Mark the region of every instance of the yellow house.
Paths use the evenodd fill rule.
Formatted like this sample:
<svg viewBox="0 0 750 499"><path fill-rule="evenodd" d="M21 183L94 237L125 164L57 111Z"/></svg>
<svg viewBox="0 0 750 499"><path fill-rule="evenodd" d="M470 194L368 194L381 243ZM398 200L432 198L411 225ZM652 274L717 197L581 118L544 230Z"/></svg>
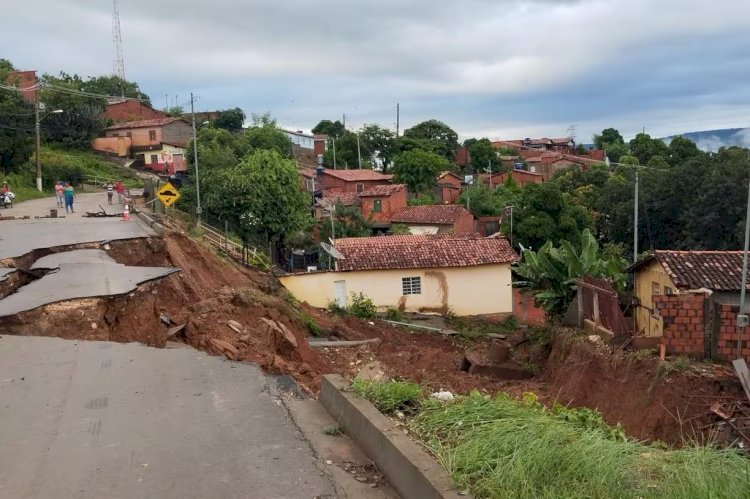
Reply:
<svg viewBox="0 0 750 499"><path fill-rule="evenodd" d="M705 290L721 294L736 294L741 289L742 251L689 251L657 250L652 254L630 267L629 271L634 273L635 323L635 334L640 335L662 337L664 328L663 319L655 309L654 296L677 294Z"/></svg>
<svg viewBox="0 0 750 499"><path fill-rule="evenodd" d="M512 313L512 292L511 265L518 257L505 238L485 238L477 234L448 234L349 238L336 240L336 248L343 257L337 261L338 270L334 272L318 272L280 276L281 283L298 299L318 308L326 307L331 301L345 307L354 293L363 293L372 300L378 308L396 307L403 311L420 312L454 313L458 315L483 315Z"/></svg>

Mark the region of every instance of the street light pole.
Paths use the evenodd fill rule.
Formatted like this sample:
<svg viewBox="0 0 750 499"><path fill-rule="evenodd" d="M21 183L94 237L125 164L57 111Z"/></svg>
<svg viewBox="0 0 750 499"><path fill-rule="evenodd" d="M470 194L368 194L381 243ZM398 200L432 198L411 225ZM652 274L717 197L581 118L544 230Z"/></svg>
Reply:
<svg viewBox="0 0 750 499"><path fill-rule="evenodd" d="M200 225L201 219L202 208L201 208L200 185L199 175L197 134L195 114L194 109L194 97L191 91L191 110L193 134L194 141L193 145L194 149L194 162L195 168L196 190L196 195L197 201L196 212L197 224Z"/></svg>
<svg viewBox="0 0 750 499"><path fill-rule="evenodd" d="M35 108L35 144L36 166L36 183L38 191L42 192L41 162L40 153L40 123L39 108L40 104L38 101L38 91L35 91L35 100L34 104Z"/></svg>
<svg viewBox="0 0 750 499"><path fill-rule="evenodd" d="M358 160L359 168L361 171L362 167L361 157L360 142L359 133L357 133L357 142L358 156Z"/></svg>
<svg viewBox="0 0 750 499"><path fill-rule="evenodd" d="M742 337L746 330L748 325L748 317L746 314L746 307L745 302L747 281L748 251L750 244L750 184L748 190L748 199L746 215L743 262L741 291L739 315L737 317L737 324L739 331L737 346L739 360L743 360L742 349ZM748 161L750 164L750 151L748 154Z"/></svg>

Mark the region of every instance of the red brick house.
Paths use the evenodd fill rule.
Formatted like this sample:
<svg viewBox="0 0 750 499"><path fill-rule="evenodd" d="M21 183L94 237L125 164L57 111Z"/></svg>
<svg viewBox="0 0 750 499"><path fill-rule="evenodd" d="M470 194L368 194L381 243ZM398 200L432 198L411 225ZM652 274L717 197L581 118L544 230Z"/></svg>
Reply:
<svg viewBox="0 0 750 499"><path fill-rule="evenodd" d="M156 119L169 118L168 114L162 111L156 110L138 100L125 98L127 99L113 100L107 103L107 107L104 113L104 117L110 119L115 123L119 123L131 121L151 120Z"/></svg>
<svg viewBox="0 0 750 499"><path fill-rule="evenodd" d="M36 74L36 70L30 70L28 71L13 71L8 73L5 82L6 85L13 86L20 90L21 96L26 103L34 103L36 98L36 89L34 88L37 82Z"/></svg>
<svg viewBox="0 0 750 499"><path fill-rule="evenodd" d="M750 328L737 328L737 316L739 312L743 251L686 251L656 250L654 254L637 262L628 270L634 273L635 323L636 334L659 337L669 353L689 355L694 357L731 360L739 357L738 346L739 336L742 332L742 356L750 361Z"/></svg>
<svg viewBox="0 0 750 499"><path fill-rule="evenodd" d="M524 170L512 169L506 172L494 174L491 177L491 185L496 186L506 182L510 176L518 185L523 186L529 184L536 184L544 182L544 176L539 173L531 172ZM490 178L489 175L485 182L489 183Z"/></svg>
<svg viewBox="0 0 750 499"><path fill-rule="evenodd" d="M391 218L391 223L406 224L413 234L422 234L475 233L474 216L461 205L426 205L407 207L395 213Z"/></svg>
<svg viewBox="0 0 750 499"><path fill-rule="evenodd" d="M438 177L433 192L439 201L444 204L455 204L460 196L462 189L462 179L454 173L448 171L444 171Z"/></svg>
<svg viewBox="0 0 750 499"><path fill-rule="evenodd" d="M363 218L371 220L374 228L386 228L390 226L390 221L393 214L407 207L407 190L405 184L392 184L390 185L379 185L371 188L361 193L357 194L360 202L361 211Z"/></svg>
<svg viewBox="0 0 750 499"><path fill-rule="evenodd" d="M386 185L391 183L394 175L385 175L370 169L352 170L322 169L318 175L318 180L323 191L331 191L360 193L379 185Z"/></svg>

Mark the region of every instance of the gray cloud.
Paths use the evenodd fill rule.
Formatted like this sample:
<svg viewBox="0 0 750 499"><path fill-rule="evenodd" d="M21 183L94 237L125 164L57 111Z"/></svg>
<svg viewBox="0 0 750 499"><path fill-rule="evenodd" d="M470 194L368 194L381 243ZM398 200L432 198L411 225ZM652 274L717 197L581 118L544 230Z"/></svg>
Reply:
<svg viewBox="0 0 750 499"><path fill-rule="evenodd" d="M247 112L271 110L284 125L307 129L321 118L347 113L355 126L367 121L391 125L396 100L404 103L406 125L434 116L445 120L465 134L499 136L563 134L569 123L578 123L583 136L612 124L628 132L645 122L666 134L683 131L680 126L712 127L717 123L747 126L747 104L729 102L734 95L748 94L746 31L750 26L750 4L745 0L724 0L721 6L700 0L582 0L578 1L504 0L346 2L341 0L267 2L263 0L195 2L175 0L120 0L127 77L137 80L159 106L165 93L184 101L191 89L201 95L200 107L243 107ZM0 53L20 66L54 73L61 70L86 76L111 72L112 60L110 25L111 3L105 0L29 0L5 6L0 23ZM700 49L710 43L713 53Z"/></svg>

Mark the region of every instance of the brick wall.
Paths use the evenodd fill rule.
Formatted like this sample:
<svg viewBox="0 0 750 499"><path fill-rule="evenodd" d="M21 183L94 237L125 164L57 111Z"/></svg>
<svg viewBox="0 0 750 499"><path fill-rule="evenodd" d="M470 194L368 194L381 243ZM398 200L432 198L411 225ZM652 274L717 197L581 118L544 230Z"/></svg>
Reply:
<svg viewBox="0 0 750 499"><path fill-rule="evenodd" d="M189 141L192 140L193 136L192 126L184 121L176 121L162 127L162 142L172 145L181 146L186 146Z"/></svg>
<svg viewBox="0 0 750 499"><path fill-rule="evenodd" d="M737 349L740 331L737 327L737 316L739 312L739 306L726 304L718 305L721 322L714 330L718 330L717 347L717 357L723 360L733 360L737 358L739 353ZM750 328L747 328L742 336L742 357L750 362Z"/></svg>
<svg viewBox="0 0 750 499"><path fill-rule="evenodd" d="M360 198L362 216L366 219L372 218L372 222L380 224L390 224L390 220L393 214L399 211L407 206L406 189L402 188L388 196L380 196L378 197L368 196ZM375 200L381 200L381 212L374 212L373 208Z"/></svg>
<svg viewBox="0 0 750 499"><path fill-rule="evenodd" d="M704 303L705 299L704 294L681 294L679 295L661 295L653 297L655 307L663 321L663 338L668 354L681 354L699 357L706 356L705 345Z"/></svg>
<svg viewBox="0 0 750 499"><path fill-rule="evenodd" d="M454 233L471 233L475 232L474 219L473 215L467 211L460 215L458 220L454 223L453 228Z"/></svg>
<svg viewBox="0 0 750 499"><path fill-rule="evenodd" d="M379 185L389 185L391 181L383 180L353 181L348 181L329 175L327 175L324 171L318 178L320 189L324 191L339 192L349 192L354 193L358 192L357 187L358 184L362 184L362 192Z"/></svg>
<svg viewBox="0 0 750 499"><path fill-rule="evenodd" d="M110 118L116 123L141 120L164 118L169 116L164 112L156 110L136 100L127 100L125 101L108 104L104 114L104 118Z"/></svg>
<svg viewBox="0 0 750 499"><path fill-rule="evenodd" d="M29 89L37 83L36 78L36 73L35 69L30 71L14 71L9 73L6 79L6 85L13 85L20 89L28 89L21 92L21 95L24 101L28 103L33 103L36 98L36 89Z"/></svg>

